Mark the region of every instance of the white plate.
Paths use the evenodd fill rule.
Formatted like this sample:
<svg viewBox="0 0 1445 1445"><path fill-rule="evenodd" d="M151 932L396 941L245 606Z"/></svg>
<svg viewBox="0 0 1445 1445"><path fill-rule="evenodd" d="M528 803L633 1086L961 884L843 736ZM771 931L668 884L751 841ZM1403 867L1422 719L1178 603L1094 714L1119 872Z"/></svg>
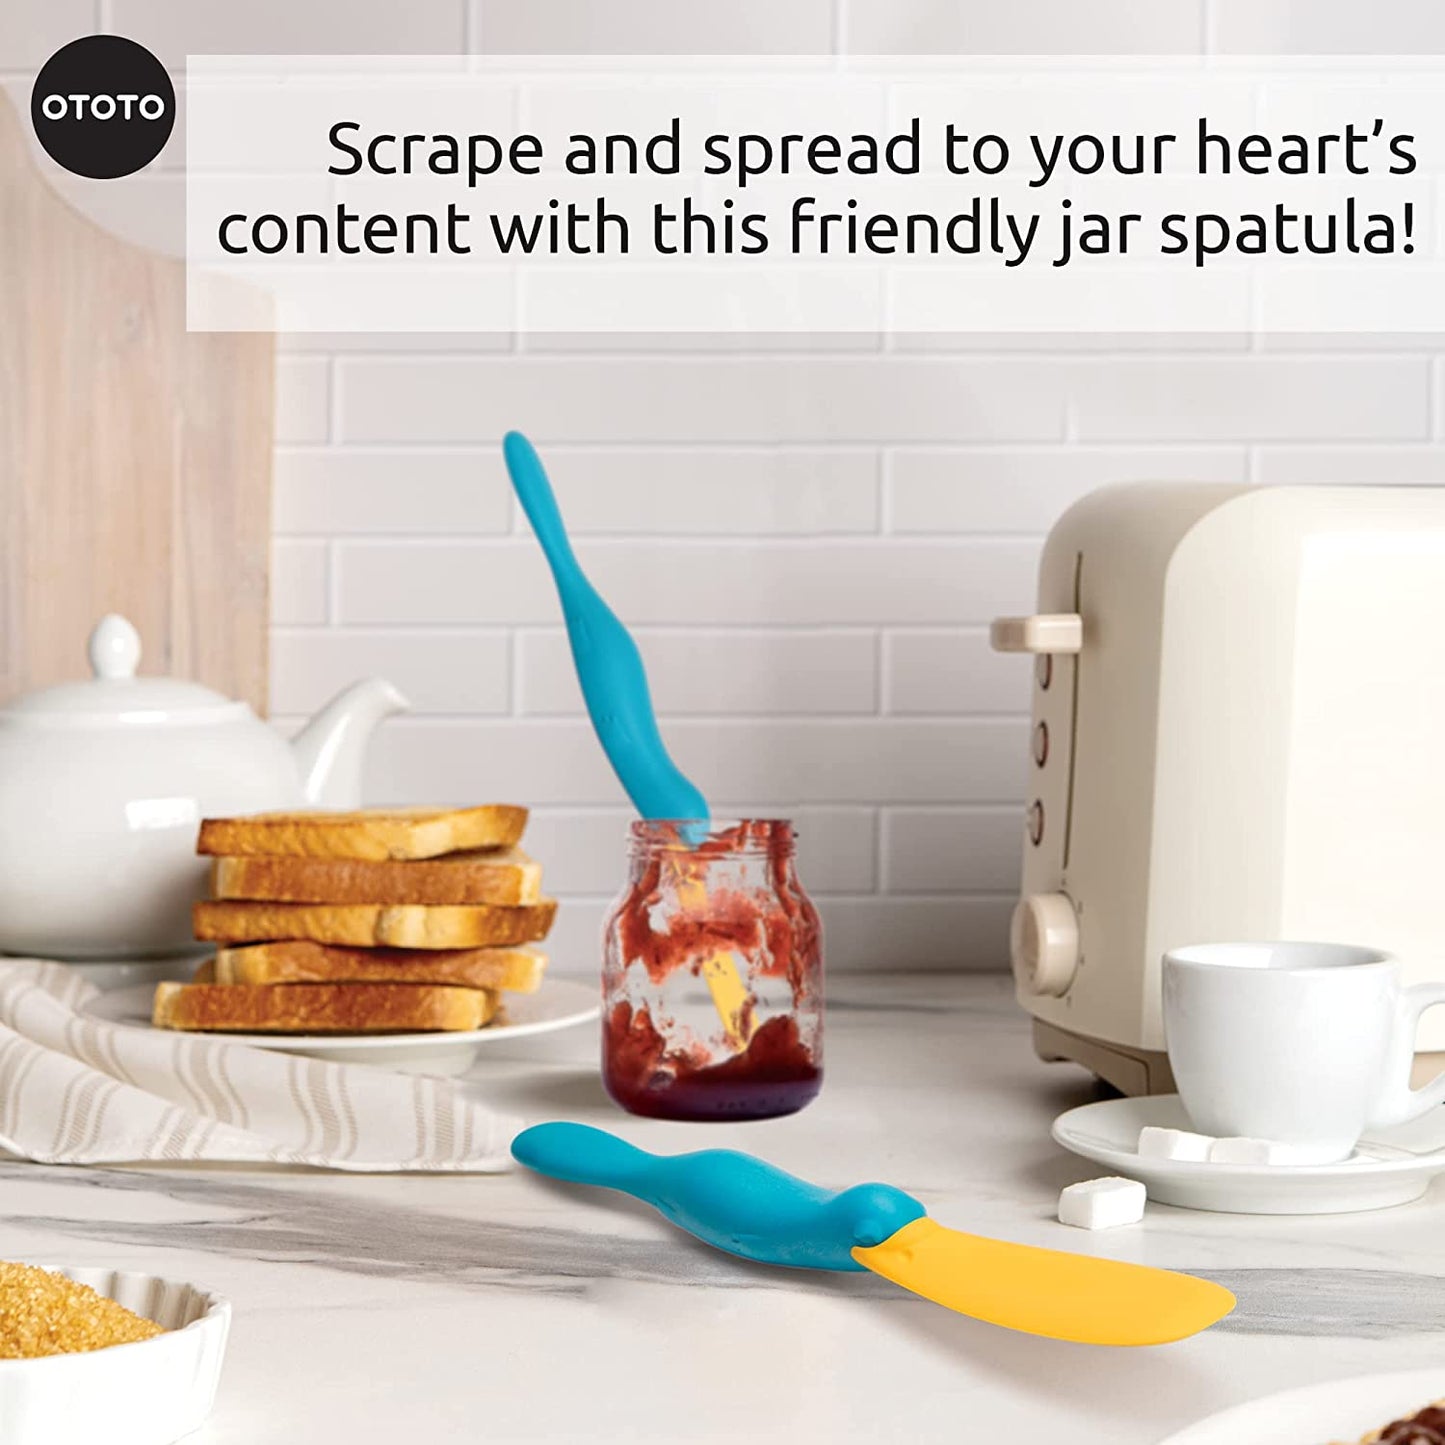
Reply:
<svg viewBox="0 0 1445 1445"><path fill-rule="evenodd" d="M570 980L546 978L535 994L505 994L505 1020L479 1030L361 1035L301 1035L213 1033L209 1037L336 1062L371 1064L399 1072L459 1075L471 1067L481 1046L555 1031L592 1021L600 1014L599 988ZM102 1020L150 1029L154 986L144 985L102 992L82 1007L81 1012Z"/></svg>
<svg viewBox="0 0 1445 1445"><path fill-rule="evenodd" d="M1420 1198L1434 1176L1445 1171L1445 1108L1432 1110L1413 1123L1367 1134L1350 1160L1326 1165L1268 1166L1181 1161L1139 1156L1136 1148L1140 1130L1147 1125L1188 1129L1190 1125L1177 1094L1108 1100L1067 1111L1054 1122L1051 1135L1068 1150L1107 1167L1113 1173L1144 1182L1151 1200L1181 1207L1237 1213L1278 1214L1320 1214L1372 1210Z"/></svg>
<svg viewBox="0 0 1445 1445"><path fill-rule="evenodd" d="M1445 1369L1438 1368L1353 1377L1280 1392L1227 1409L1171 1435L1158 1445L1326 1445L1330 1442L1353 1442L1395 1420L1407 1417L1445 1395Z"/></svg>

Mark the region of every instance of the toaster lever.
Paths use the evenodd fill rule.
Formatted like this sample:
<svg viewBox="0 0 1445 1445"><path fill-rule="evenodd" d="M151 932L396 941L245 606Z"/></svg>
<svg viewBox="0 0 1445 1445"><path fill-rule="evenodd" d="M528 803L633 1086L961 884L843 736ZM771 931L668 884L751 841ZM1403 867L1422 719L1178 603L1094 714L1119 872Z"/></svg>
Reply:
<svg viewBox="0 0 1445 1445"><path fill-rule="evenodd" d="M995 619L992 624L990 638L994 651L1039 654L1060 654L1079 653L1082 643L1082 617L1076 613L1063 614L1040 614L1024 617L1006 617Z"/></svg>

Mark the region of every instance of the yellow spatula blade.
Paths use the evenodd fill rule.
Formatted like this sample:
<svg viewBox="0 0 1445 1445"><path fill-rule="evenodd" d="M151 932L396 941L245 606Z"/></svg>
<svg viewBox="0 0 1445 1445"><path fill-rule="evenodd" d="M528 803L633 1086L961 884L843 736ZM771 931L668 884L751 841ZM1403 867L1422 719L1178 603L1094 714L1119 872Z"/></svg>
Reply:
<svg viewBox="0 0 1445 1445"><path fill-rule="evenodd" d="M1164 1344L1197 1333L1227 1315L1234 1308L1235 1297L1220 1285L1194 1277L1139 1265L999 1241L954 1231L924 1217L905 1226L879 1246L853 1248L852 1255L860 1264L908 1290L965 1315L1015 1330L1076 1342L1114 1346Z"/></svg>
<svg viewBox="0 0 1445 1445"><path fill-rule="evenodd" d="M754 1029L748 1007L752 997L742 980L731 953L721 952L712 955L703 962L701 971L730 1044L735 1051L742 1052L749 1046Z"/></svg>
<svg viewBox="0 0 1445 1445"><path fill-rule="evenodd" d="M736 1052L744 1052L750 1043L754 1029L751 1012L747 1006L751 1001L752 995L742 980L731 952L718 952L708 957L702 965L701 972L730 1045ZM675 888L682 907L699 912L705 911L707 904L706 885L696 876L679 865Z"/></svg>

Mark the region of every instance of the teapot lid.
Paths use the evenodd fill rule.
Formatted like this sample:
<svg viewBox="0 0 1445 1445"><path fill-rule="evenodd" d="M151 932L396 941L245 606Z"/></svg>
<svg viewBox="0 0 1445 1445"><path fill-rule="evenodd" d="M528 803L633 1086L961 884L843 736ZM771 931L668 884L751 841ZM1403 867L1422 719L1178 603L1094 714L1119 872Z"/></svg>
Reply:
<svg viewBox="0 0 1445 1445"><path fill-rule="evenodd" d="M232 720L247 713L247 707L197 683L168 678L135 676L142 651L137 629L124 617L112 613L101 619L89 635L88 652L93 676L90 680L64 683L24 695L0 711L0 719L22 721L109 723L202 723Z"/></svg>

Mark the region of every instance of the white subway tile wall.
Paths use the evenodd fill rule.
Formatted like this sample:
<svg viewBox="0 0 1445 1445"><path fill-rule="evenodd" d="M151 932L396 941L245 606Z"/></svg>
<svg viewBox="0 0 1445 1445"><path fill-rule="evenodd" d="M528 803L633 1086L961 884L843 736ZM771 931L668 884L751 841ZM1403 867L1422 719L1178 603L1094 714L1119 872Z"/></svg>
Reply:
<svg viewBox="0 0 1445 1445"><path fill-rule="evenodd" d="M707 630L697 628L672 631L639 628L635 633L649 665L654 705L661 714L761 716L871 714L878 712L877 634L870 630ZM583 706L565 632L525 630L518 635L518 710L525 715L581 715Z"/></svg>
<svg viewBox="0 0 1445 1445"><path fill-rule="evenodd" d="M1435 0L1383 0L1364 7L1345 0L1209 0L1208 43L1211 49L1236 53L1291 53L1434 54L1445 50L1445 9Z"/></svg>
<svg viewBox="0 0 1445 1445"><path fill-rule="evenodd" d="M987 648L989 618L1031 606L1039 542L1061 510L1093 486L1126 480L1445 482L1445 378L1439 337L339 336L283 337L278 379L273 610L273 711L287 728L355 674L391 675L414 706L380 733L367 781L374 802L508 798L535 806L528 843L564 904L553 940L559 970L594 970L600 921L623 875L628 809L585 721L550 580L506 484L496 444L507 427L526 429L543 448L583 562L641 642L670 748L724 817L783 813L799 820L802 874L825 912L831 968L1001 968L1021 841L1028 665ZM180 70L187 51L799 52L844 47L862 52L1437 51L1445 48L1445 7L1436 0L1089 0L407 0L2 0L0 81L24 105L32 70L61 42L93 27L135 36ZM74 202L123 235L174 251L182 234L178 139L149 173L122 183L61 182Z"/></svg>
<svg viewBox="0 0 1445 1445"><path fill-rule="evenodd" d="M271 616L273 628L278 630L289 625L326 624L329 614L329 572L327 544L323 541L276 537L272 545L271 588Z"/></svg>
<svg viewBox="0 0 1445 1445"><path fill-rule="evenodd" d="M468 41L464 0L321 0L243 0L101 0L107 29L143 42L169 66L182 66L188 53L370 53L433 54L458 52ZM54 0L24 0L43 8Z"/></svg>
<svg viewBox="0 0 1445 1445"><path fill-rule="evenodd" d="M331 363L326 357L278 357L276 372L276 405L274 423L276 440L279 445L327 441L331 428Z"/></svg>
<svg viewBox="0 0 1445 1445"><path fill-rule="evenodd" d="M1002 607L1018 611L1029 605L1038 546L1031 538L730 539L723 541L645 538L578 541L576 553L598 588L627 623L656 626L801 626L926 623L949 624L986 621ZM552 624L560 618L556 595L539 549L527 538L469 541L401 538L390 540L344 538L335 544L335 621L344 624Z"/></svg>
<svg viewBox="0 0 1445 1445"><path fill-rule="evenodd" d="M95 28L97 13L95 0L26 0L26 3L10 3L0 6L0 68L17 71L37 69L53 52L68 41Z"/></svg>
<svg viewBox="0 0 1445 1445"><path fill-rule="evenodd" d="M471 0L474 46L489 53L514 54L544 53L562 50L577 54L732 53L802 54L828 52L834 47L835 0L666 0Z"/></svg>
<svg viewBox="0 0 1445 1445"><path fill-rule="evenodd" d="M510 712L512 642L509 632L464 630L442 632L398 629L343 629L277 623L273 631L271 661L271 704L277 713L310 713L359 676L371 673L383 674L400 689L416 713L442 715L504 715Z"/></svg>
<svg viewBox="0 0 1445 1445"><path fill-rule="evenodd" d="M347 355L336 360L338 442L490 442L510 425L529 432L539 442L631 443L645 437L658 443L782 444L1063 440L1074 367L1055 360L839 356L761 357L585 357L387 358Z"/></svg>
<svg viewBox="0 0 1445 1445"><path fill-rule="evenodd" d="M1204 21L1204 0L1064 0L1016 0L1012 3L977 3L973 0L842 0L842 42L851 50L874 53L1071 54L1141 53L1156 54L1195 51L1201 44Z"/></svg>
<svg viewBox="0 0 1445 1445"><path fill-rule="evenodd" d="M1025 774L1026 723L1015 717L980 717L960 723L951 717L673 718L663 720L670 749L679 766L697 782L720 815L729 813L731 797L750 797L776 815L808 802L872 806L961 800L1008 804L1019 797ZM378 803L490 797L509 787L532 804L619 805L623 798L585 718L412 717L390 722L376 743L372 780Z"/></svg>
<svg viewBox="0 0 1445 1445"><path fill-rule="evenodd" d="M1123 360L1081 373L1072 404L1079 439L1102 441L1226 441L1245 436L1258 442L1293 441L1423 440L1430 435L1430 362L1426 357L1398 358L1353 354L1345 359L1294 357L1188 358L1162 368L1156 360Z"/></svg>

